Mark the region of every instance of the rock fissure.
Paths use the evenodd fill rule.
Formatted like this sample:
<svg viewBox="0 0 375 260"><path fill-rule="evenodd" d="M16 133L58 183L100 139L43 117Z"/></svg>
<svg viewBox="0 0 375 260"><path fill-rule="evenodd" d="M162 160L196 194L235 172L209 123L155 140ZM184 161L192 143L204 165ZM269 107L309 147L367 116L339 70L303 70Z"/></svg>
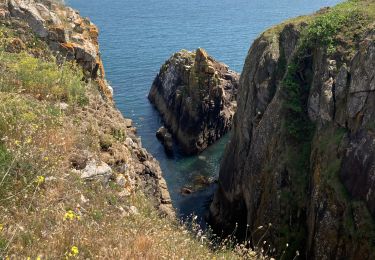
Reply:
<svg viewBox="0 0 375 260"><path fill-rule="evenodd" d="M246 222L252 230L271 221L274 227L266 239L281 252L287 242L289 246L283 258L293 258L295 250L303 251L307 259L330 259L334 258L357 259L372 259L375 255L374 245L370 241L375 238L373 217L367 217L373 211L374 197L371 178L374 161L371 141L375 142L372 133L374 126L375 96L371 87L375 71L367 68L373 68L374 38L365 32L354 36L345 29L355 19L368 23L366 16L353 16L345 11L348 6L361 6L365 1L349 1L332 9L328 9L307 18L298 18L263 33L251 46L241 76L238 98L238 107L231 141L226 148L220 170L219 188L210 207L210 223L218 230L230 230L235 221L242 222L232 214L235 208L246 211ZM350 47L361 46L348 60L345 49ZM259 90L261 84L263 89L275 89L275 94L263 96ZM263 67L272 68L268 73L264 73ZM339 35L341 41L336 41L335 34Z"/></svg>

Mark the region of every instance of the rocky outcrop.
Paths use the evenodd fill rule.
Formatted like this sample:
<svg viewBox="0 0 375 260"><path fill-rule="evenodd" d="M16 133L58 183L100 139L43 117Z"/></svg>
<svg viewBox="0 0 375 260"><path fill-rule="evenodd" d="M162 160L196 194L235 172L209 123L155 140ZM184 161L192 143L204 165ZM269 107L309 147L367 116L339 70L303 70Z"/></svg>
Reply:
<svg viewBox="0 0 375 260"><path fill-rule="evenodd" d="M88 19L80 17L78 12L55 1L43 0L11 0L0 3L0 25L12 29L17 37L11 41L6 50L17 53L25 51L36 57L43 59L51 59L54 54L58 62L74 61L80 65L86 74L87 87L99 88L86 91L88 104L75 107L74 113L69 110L69 104L63 103L57 104L58 108L80 124L67 126L75 129L75 134L82 136L81 142L85 142L85 138L89 138L90 145L75 143L69 151L71 158L66 158L72 169L72 173L86 181L101 180L106 186L109 181L115 181L122 189L119 196L129 196L140 190L145 194L163 214L173 217L174 213L166 182L163 177L158 161L142 147L140 138L136 136L136 130L130 119L125 119L115 107L112 101L111 88L106 82L99 51L98 38L98 30ZM36 44L30 41L39 38ZM44 46L34 46L39 44Z"/></svg>
<svg viewBox="0 0 375 260"><path fill-rule="evenodd" d="M105 73L100 56L98 41L98 29L89 19L81 17L78 12L55 1L45 0L6 0L5 3L0 3L0 18L9 20L8 18L21 21L26 22L31 30L39 37L45 40L53 52L56 53L61 62L68 60L74 60L81 65L84 70L87 77L96 80L102 92L108 99L112 99L112 89L105 79Z"/></svg>
<svg viewBox="0 0 375 260"><path fill-rule="evenodd" d="M273 223L265 235L265 240L281 252L286 249L285 259L293 258L297 249L308 259L373 259L375 234L374 217L375 186L374 179L374 115L375 38L370 25L361 34L340 36L335 51L328 51L325 46L318 43L310 44L305 42L308 37L306 28L312 24L312 19L330 13L329 9L311 18L300 18L270 29L255 40L248 54L240 80L237 114L235 115L233 137L226 148L220 171L219 188L210 207L210 221L217 230L231 233L238 223L239 235L245 235L246 230L254 230L268 223ZM253 244L262 238L263 233L256 231L253 238ZM348 54L349 50L357 50Z"/></svg>
<svg viewBox="0 0 375 260"><path fill-rule="evenodd" d="M155 106L162 116L166 126L177 140L183 151L187 154L194 154L202 151L230 130L234 113L236 109L236 103L235 99L237 91L238 80L239 76L234 72L229 70L225 64L216 61L211 57L202 49L198 49L194 52L191 52L183 50L175 54L163 65L155 79L149 94L149 99Z"/></svg>

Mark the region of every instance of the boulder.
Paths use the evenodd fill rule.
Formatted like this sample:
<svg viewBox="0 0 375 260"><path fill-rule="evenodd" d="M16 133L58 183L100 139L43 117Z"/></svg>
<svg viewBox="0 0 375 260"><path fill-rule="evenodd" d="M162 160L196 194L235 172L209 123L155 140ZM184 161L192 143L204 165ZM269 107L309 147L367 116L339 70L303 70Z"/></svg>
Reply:
<svg viewBox="0 0 375 260"><path fill-rule="evenodd" d="M167 153L172 153L173 151L173 140L172 136L164 126L161 126L156 133L156 137L160 140L164 147Z"/></svg>
<svg viewBox="0 0 375 260"><path fill-rule="evenodd" d="M103 181L103 183L108 183L108 182L112 175L112 171L111 167L107 164L103 162L97 162L96 160L92 160L87 163L87 164L85 168L80 172L82 180L83 179L88 180L99 179Z"/></svg>

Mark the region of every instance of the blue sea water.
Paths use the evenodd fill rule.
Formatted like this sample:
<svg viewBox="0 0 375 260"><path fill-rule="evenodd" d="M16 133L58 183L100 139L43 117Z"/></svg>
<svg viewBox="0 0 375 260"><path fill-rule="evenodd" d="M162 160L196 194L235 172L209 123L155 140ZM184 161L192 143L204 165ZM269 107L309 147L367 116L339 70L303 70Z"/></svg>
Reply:
<svg viewBox="0 0 375 260"><path fill-rule="evenodd" d="M211 177L217 175L223 150L229 138L224 138L204 152L200 156L184 157L177 153L174 157L167 157L163 148L155 137L155 133L162 123L156 110L148 103L147 96L152 82L160 67L171 54L182 49L194 50L198 47L203 47L218 60L226 63L234 70L241 72L248 49L255 38L268 27L276 24L288 18L310 13L326 6L331 6L339 2L338 0L183 0L66 0L67 4L80 11L82 15L90 18L100 28L100 41L102 57L107 74L107 78L114 89L114 98L118 107L125 117L132 118L142 139L143 146L159 160L165 178L168 184L174 206L183 217L193 212L202 217L208 199L214 190L213 186L196 193L186 196L180 194L180 189L186 185L191 185L196 176L201 175Z"/></svg>

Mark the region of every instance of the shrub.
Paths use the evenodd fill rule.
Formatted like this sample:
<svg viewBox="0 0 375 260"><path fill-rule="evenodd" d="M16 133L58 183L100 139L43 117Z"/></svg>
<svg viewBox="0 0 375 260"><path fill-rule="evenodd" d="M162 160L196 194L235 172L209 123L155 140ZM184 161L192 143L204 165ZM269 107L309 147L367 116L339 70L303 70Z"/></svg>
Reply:
<svg viewBox="0 0 375 260"><path fill-rule="evenodd" d="M0 66L1 73L0 78L0 91L29 93L40 99L46 100L67 102L71 104L78 104L82 105L86 103L87 99L85 95L85 87L84 82L82 82L83 75L80 69L76 65L67 62L59 66L55 61L44 61L33 57L25 53L17 54L3 52L0 56L3 62Z"/></svg>
<svg viewBox="0 0 375 260"><path fill-rule="evenodd" d="M360 12L358 7L356 1L348 1L333 8L326 13L318 16L308 25L307 29L303 32L300 49L301 51L314 48L321 47L326 48L328 54L334 53L336 49L336 38L339 31L343 28L359 22L364 19Z"/></svg>

